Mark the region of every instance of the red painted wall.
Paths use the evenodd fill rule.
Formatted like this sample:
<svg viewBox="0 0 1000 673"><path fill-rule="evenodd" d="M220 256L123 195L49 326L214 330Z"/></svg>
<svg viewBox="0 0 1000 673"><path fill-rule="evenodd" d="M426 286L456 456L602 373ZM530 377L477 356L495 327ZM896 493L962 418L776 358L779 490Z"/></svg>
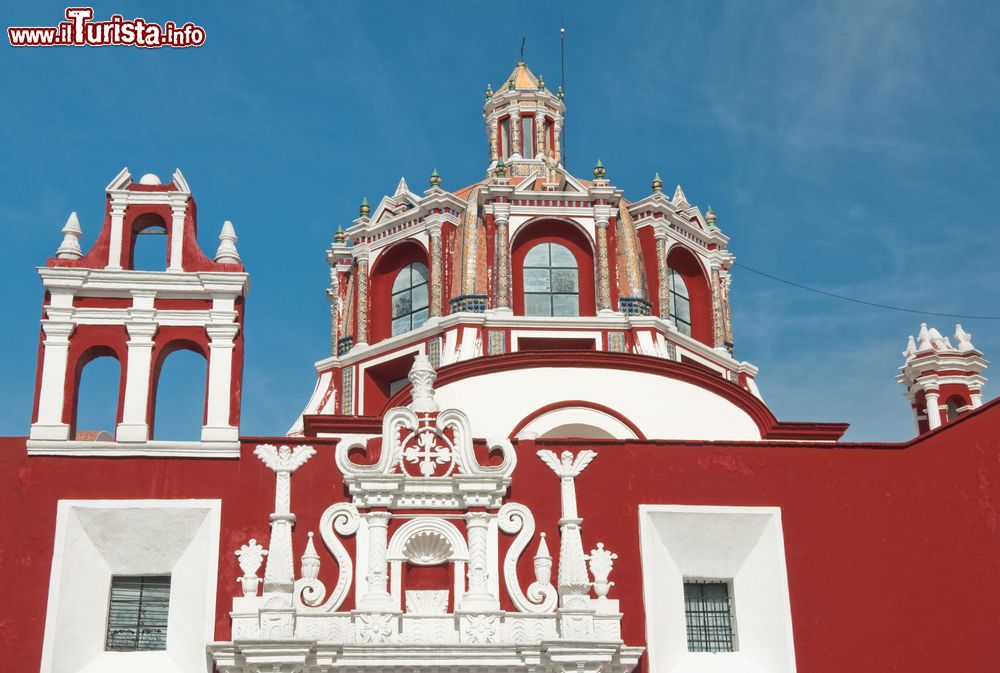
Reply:
<svg viewBox="0 0 1000 673"><path fill-rule="evenodd" d="M860 671L993 671L1000 656L997 609L1000 594L1000 404L993 403L907 445L758 443L521 441L517 447L519 460L510 497L532 508L539 529L557 540L559 480L534 456L536 449L595 448L600 455L576 481L586 549L601 541L618 554L611 597L621 599L624 638L628 644L645 645L637 512L638 503L781 506L798 669L802 673L856 673ZM0 622L0 643L7 671L38 671L57 502L58 498L223 498L217 633L219 639L229 638L228 611L239 571L233 551L252 537L267 540L267 518L273 504L274 476L250 451L268 439L246 438L241 460L25 457L23 438L0 438L0 523L4 532L0 574L7 579ZM325 507L345 497L333 460L333 440L312 439L318 453L292 478L292 507L299 518L294 538L297 557ZM521 560L522 584L528 581L535 540ZM329 582L336 564L324 554L321 578Z"/></svg>

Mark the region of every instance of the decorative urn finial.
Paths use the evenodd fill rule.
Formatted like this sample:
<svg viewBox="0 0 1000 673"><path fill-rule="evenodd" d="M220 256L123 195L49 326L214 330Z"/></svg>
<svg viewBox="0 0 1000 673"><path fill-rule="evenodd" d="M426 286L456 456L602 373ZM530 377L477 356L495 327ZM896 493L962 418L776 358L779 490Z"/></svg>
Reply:
<svg viewBox="0 0 1000 673"><path fill-rule="evenodd" d="M429 183L431 188L440 188L442 183L442 179L437 169L434 168L431 175L429 179Z"/></svg>
<svg viewBox="0 0 1000 673"><path fill-rule="evenodd" d="M368 217L370 212L370 208L366 195L362 200L360 205L359 210L360 217Z"/></svg>
<svg viewBox="0 0 1000 673"><path fill-rule="evenodd" d="M486 88L486 92L485 93L486 99L490 99L492 98L494 94L491 83L488 83Z"/></svg>
<svg viewBox="0 0 1000 673"><path fill-rule="evenodd" d="M538 80L538 91L544 91L545 89L544 76L540 74Z"/></svg>
<svg viewBox="0 0 1000 673"><path fill-rule="evenodd" d="M74 210L70 215L61 232L64 236L63 240L56 253L56 257L62 259L80 259L83 255L80 245L80 239L82 231L77 214Z"/></svg>
<svg viewBox="0 0 1000 673"><path fill-rule="evenodd" d="M233 226L232 222L227 220L223 224L221 231L219 235L220 244L213 260L219 263L234 264L240 264L241 260L235 244L238 239Z"/></svg>
<svg viewBox="0 0 1000 673"><path fill-rule="evenodd" d="M346 236L344 231L342 225L338 224L337 230L335 234L335 242L341 244L345 242Z"/></svg>
<svg viewBox="0 0 1000 673"><path fill-rule="evenodd" d="M660 176L658 172L654 176L652 183L652 189L653 193L663 193L663 183Z"/></svg>
<svg viewBox="0 0 1000 673"><path fill-rule="evenodd" d="M516 89L516 85L515 78L512 76L509 80L508 84L508 88L512 91Z"/></svg>
<svg viewBox="0 0 1000 673"><path fill-rule="evenodd" d="M602 180L606 179L606 170L603 165L602 160L598 159L594 168L593 172L595 180Z"/></svg>
<svg viewBox="0 0 1000 673"><path fill-rule="evenodd" d="M417 354L408 376L412 386L412 401L408 408L417 413L426 413L437 412L439 408L434 396L433 384L436 379L436 372L427 355L423 354Z"/></svg>
<svg viewBox="0 0 1000 673"><path fill-rule="evenodd" d="M705 218L708 224L712 228L716 228L716 215L711 206L709 205L706 213Z"/></svg>
<svg viewBox="0 0 1000 673"><path fill-rule="evenodd" d="M502 178L506 177L506 167L502 159L498 159L495 170L495 176L498 178Z"/></svg>
<svg viewBox="0 0 1000 673"><path fill-rule="evenodd" d="M560 84L557 91L557 97L561 100L565 99L564 98L564 90L562 85Z"/></svg>

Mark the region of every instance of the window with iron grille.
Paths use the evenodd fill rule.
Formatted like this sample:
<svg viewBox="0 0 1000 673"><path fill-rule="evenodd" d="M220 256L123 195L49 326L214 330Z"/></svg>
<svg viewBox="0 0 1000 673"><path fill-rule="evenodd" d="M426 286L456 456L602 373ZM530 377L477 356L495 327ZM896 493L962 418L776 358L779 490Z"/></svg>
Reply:
<svg viewBox="0 0 1000 673"><path fill-rule="evenodd" d="M112 576L105 650L110 651L148 651L165 650L166 646L170 585L170 575L151 576Z"/></svg>
<svg viewBox="0 0 1000 673"><path fill-rule="evenodd" d="M685 580L684 585L685 609L688 649L692 652L735 652L735 634L733 626L733 615L730 583L726 581Z"/></svg>

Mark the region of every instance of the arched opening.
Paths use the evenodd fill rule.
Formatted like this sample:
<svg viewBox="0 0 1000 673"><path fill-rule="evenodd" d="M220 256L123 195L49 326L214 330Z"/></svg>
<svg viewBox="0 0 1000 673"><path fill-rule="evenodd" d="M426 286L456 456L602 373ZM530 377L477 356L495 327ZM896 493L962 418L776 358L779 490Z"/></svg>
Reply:
<svg viewBox="0 0 1000 673"><path fill-rule="evenodd" d="M419 262L414 262L403 268L397 275L392 287L391 304L391 335L395 336L415 329L423 325L429 317L429 273L427 267Z"/></svg>
<svg viewBox="0 0 1000 673"><path fill-rule="evenodd" d="M368 319L369 342L374 343L418 328L426 322L430 314L430 279L427 253L419 243L407 239L393 246L378 256L370 271Z"/></svg>
<svg viewBox="0 0 1000 673"><path fill-rule="evenodd" d="M964 400L958 396L951 396L946 403L946 417L949 422L955 419L961 413L966 405Z"/></svg>
<svg viewBox="0 0 1000 673"><path fill-rule="evenodd" d="M549 220L531 223L516 233L511 250L513 297L513 311L518 315L567 316L595 315L594 257L592 244L586 234L571 223Z"/></svg>
<svg viewBox="0 0 1000 673"><path fill-rule="evenodd" d="M579 316L579 287L578 266L575 258L568 248L556 242L542 242L535 245L527 251L523 264L524 304L524 314L528 316L549 316L566 317Z"/></svg>
<svg viewBox="0 0 1000 673"><path fill-rule="evenodd" d="M540 436L544 438L572 438L595 439L615 439L615 436L605 429L596 426L579 423L569 423L552 428Z"/></svg>
<svg viewBox="0 0 1000 673"><path fill-rule="evenodd" d="M205 357L195 345L182 342L164 349L157 362L152 388L150 427L150 438L189 441L200 440L205 418L207 383L207 362Z"/></svg>
<svg viewBox="0 0 1000 673"><path fill-rule="evenodd" d="M80 441L113 441L120 416L121 367L116 356L110 349L95 349L82 358L77 373L75 389L76 393L71 425L74 439Z"/></svg>
<svg viewBox="0 0 1000 673"><path fill-rule="evenodd" d="M671 271L671 280L678 279L683 283L674 283L670 293L671 320L680 331L707 345L713 345L712 303L711 292L707 277L700 262L692 252L680 245L675 245L669 250L667 261ZM674 314L675 304L677 309L676 319Z"/></svg>
<svg viewBox="0 0 1000 673"><path fill-rule="evenodd" d="M130 253L131 270L162 271L167 269L168 249L168 231L165 221L159 215L152 213L146 213L136 218L132 225L132 245Z"/></svg>

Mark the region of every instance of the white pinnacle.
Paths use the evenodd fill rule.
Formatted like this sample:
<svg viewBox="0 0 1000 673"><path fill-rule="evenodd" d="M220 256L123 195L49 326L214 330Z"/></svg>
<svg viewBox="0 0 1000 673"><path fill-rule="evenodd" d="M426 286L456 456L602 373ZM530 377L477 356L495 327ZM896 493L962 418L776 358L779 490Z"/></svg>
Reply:
<svg viewBox="0 0 1000 673"><path fill-rule="evenodd" d="M232 222L227 220L223 225L219 237L220 243L213 261L228 264L240 264L241 260L235 244L238 239L233 226Z"/></svg>
<svg viewBox="0 0 1000 673"><path fill-rule="evenodd" d="M60 259L80 259L83 255L80 245L80 238L82 231L77 214L74 210L70 215L66 223L60 232L64 234L63 240L56 253L56 257Z"/></svg>
<svg viewBox="0 0 1000 673"><path fill-rule="evenodd" d="M405 194L409 192L408 186L406 182L404 177L401 177L396 189L394 196L399 196Z"/></svg>
<svg viewBox="0 0 1000 673"><path fill-rule="evenodd" d="M688 202L684 193L680 185L678 184L675 190L675 192L671 201L673 205L680 205L687 206Z"/></svg>

